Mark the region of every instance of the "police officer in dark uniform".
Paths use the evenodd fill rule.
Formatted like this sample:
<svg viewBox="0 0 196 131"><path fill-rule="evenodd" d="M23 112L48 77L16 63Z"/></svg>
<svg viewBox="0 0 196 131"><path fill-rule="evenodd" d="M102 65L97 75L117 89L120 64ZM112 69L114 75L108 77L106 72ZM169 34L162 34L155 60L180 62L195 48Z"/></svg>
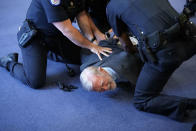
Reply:
<svg viewBox="0 0 196 131"><path fill-rule="evenodd" d="M163 88L174 71L186 60L192 57L196 52L196 28L194 24L189 21L190 14L194 14L193 10L195 6L185 8L182 14L176 12L167 0L110 0L106 10L109 22L114 32L119 38L125 50L131 53L135 53L137 51L134 47L129 39L130 34L137 38L139 41L138 49L141 58L145 63L138 79L137 82L134 95L134 104L137 109L148 112L160 114L167 116L171 118L179 121L183 120L187 110L196 109L196 99L192 99L180 97L161 94ZM188 5L195 4L187 0Z"/></svg>
<svg viewBox="0 0 196 131"><path fill-rule="evenodd" d="M18 38L19 44L21 48L23 60L23 64L17 63L17 54L10 54L0 59L0 65L6 68L11 74L13 76L29 86L33 88L39 88L43 86L45 82L46 78L47 54L49 50L61 56L65 59L70 63L79 63L79 53L80 47L89 49L94 53L101 59L101 54L108 56L107 53L111 53L111 49L101 47L93 43L94 39L98 41L105 39L105 35L99 31L99 30L94 24L91 19L87 14L85 10L85 0L32 0L29 8L27 12L26 19L20 29L18 33ZM82 33L72 26L72 22L75 17L78 22Z"/></svg>
<svg viewBox="0 0 196 131"><path fill-rule="evenodd" d="M107 20L106 12L106 8L107 4L109 1L110 0L86 0L87 5L86 7L89 14L93 20L95 24L102 32L106 32L111 28Z"/></svg>

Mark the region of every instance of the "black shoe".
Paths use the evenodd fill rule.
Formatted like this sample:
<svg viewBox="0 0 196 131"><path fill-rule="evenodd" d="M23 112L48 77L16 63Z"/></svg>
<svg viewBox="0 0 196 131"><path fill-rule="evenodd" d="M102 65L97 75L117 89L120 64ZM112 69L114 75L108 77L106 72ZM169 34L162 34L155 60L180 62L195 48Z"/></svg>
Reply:
<svg viewBox="0 0 196 131"><path fill-rule="evenodd" d="M11 62L18 62L18 53L11 53L6 56L0 58L0 66L5 68L8 69L8 63Z"/></svg>

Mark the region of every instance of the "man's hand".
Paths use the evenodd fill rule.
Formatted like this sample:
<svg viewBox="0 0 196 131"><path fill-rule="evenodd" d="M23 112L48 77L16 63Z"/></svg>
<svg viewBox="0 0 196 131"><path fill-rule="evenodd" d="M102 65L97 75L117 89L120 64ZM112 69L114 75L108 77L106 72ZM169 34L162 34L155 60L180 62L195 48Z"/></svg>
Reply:
<svg viewBox="0 0 196 131"><path fill-rule="evenodd" d="M102 60L102 59L100 54L104 54L103 55L108 57L109 55L106 53L112 53L112 49L111 48L103 47L93 44L91 47L90 51L91 49L91 53L92 52L96 54L97 54L97 55L100 60Z"/></svg>

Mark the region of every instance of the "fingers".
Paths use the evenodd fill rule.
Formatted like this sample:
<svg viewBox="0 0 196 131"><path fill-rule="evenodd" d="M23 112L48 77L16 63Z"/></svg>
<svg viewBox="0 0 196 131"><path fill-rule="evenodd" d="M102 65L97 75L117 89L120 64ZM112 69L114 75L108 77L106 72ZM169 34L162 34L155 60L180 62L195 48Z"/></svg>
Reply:
<svg viewBox="0 0 196 131"><path fill-rule="evenodd" d="M102 58L100 54L100 53L107 57L110 56L108 54L103 51L99 51L96 53L99 59L102 60Z"/></svg>
<svg viewBox="0 0 196 131"><path fill-rule="evenodd" d="M103 55L108 57L109 55L110 54L106 54L106 53L102 51L103 52L99 52L102 54L103 54Z"/></svg>
<svg viewBox="0 0 196 131"><path fill-rule="evenodd" d="M112 53L112 49L110 48L108 48L102 47L101 50L98 51L105 56L109 57L108 56L110 55L106 53Z"/></svg>
<svg viewBox="0 0 196 131"><path fill-rule="evenodd" d="M96 36L98 42L100 42L102 40L106 40L106 36L102 33L98 36Z"/></svg>
<svg viewBox="0 0 196 131"><path fill-rule="evenodd" d="M102 60L102 59L99 53L96 53L99 59Z"/></svg>
<svg viewBox="0 0 196 131"><path fill-rule="evenodd" d="M103 51L110 53L112 53L112 49L110 48L103 48Z"/></svg>
<svg viewBox="0 0 196 131"><path fill-rule="evenodd" d="M110 55L107 53L112 53L112 49L111 48L96 46L94 46L94 47L91 51L95 53L101 61L102 59L102 58L100 54L102 54L107 57Z"/></svg>

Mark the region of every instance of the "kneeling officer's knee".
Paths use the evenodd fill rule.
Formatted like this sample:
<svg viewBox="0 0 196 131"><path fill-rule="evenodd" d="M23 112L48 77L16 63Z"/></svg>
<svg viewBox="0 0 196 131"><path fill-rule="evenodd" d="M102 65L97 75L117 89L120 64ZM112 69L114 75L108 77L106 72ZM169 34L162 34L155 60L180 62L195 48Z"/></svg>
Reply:
<svg viewBox="0 0 196 131"><path fill-rule="evenodd" d="M38 82L31 82L30 81L29 86L34 89L39 89L43 87L45 83L45 81L40 81Z"/></svg>
<svg viewBox="0 0 196 131"><path fill-rule="evenodd" d="M144 111L144 105L141 103L134 103L135 108L141 111Z"/></svg>

